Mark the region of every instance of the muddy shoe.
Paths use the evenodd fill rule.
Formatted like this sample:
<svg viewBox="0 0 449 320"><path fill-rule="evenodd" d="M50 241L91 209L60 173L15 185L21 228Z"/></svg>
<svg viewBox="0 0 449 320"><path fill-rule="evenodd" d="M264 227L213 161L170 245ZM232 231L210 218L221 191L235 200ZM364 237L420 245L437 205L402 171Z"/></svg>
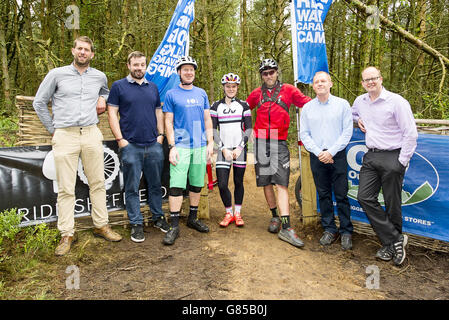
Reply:
<svg viewBox="0 0 449 320"><path fill-rule="evenodd" d="M166 245L173 245L175 241L179 236L179 226L177 227L171 227L170 229L165 235L163 242Z"/></svg>
<svg viewBox="0 0 449 320"><path fill-rule="evenodd" d="M408 236L406 235L400 235L398 241L393 244L393 248L394 252L393 259L394 264L398 266L402 264L405 259L406 255L406 253L405 249L408 241Z"/></svg>
<svg viewBox="0 0 449 320"><path fill-rule="evenodd" d="M101 237L108 241L117 242L122 240L122 237L117 233L113 231L109 225L106 225L106 226L99 228L94 228L93 233L93 235L97 237Z"/></svg>
<svg viewBox="0 0 449 320"><path fill-rule="evenodd" d="M345 234L341 235L341 246L343 250L351 250L352 248L352 236L349 234Z"/></svg>
<svg viewBox="0 0 449 320"><path fill-rule="evenodd" d="M336 234L330 233L332 232L325 231L319 241L321 245L326 246L330 245L337 239Z"/></svg>
<svg viewBox="0 0 449 320"><path fill-rule="evenodd" d="M385 261L389 261L393 259L394 251L392 247L393 246L388 245L386 246L384 246L377 251L375 257L381 260Z"/></svg>
<svg viewBox="0 0 449 320"><path fill-rule="evenodd" d="M278 234L278 237L282 240L287 242L297 247L302 247L305 245L304 244L300 238L298 237L293 228L289 228L287 229L281 229Z"/></svg>
<svg viewBox="0 0 449 320"><path fill-rule="evenodd" d="M163 232L166 233L170 230L170 226L167 222L164 217L163 217L156 220L153 225L154 227L159 229Z"/></svg>
<svg viewBox="0 0 449 320"><path fill-rule="evenodd" d="M203 233L208 233L209 231L209 230L208 226L204 224L201 220L192 220L188 219L187 224L188 227L196 230Z"/></svg>
<svg viewBox="0 0 449 320"><path fill-rule="evenodd" d="M60 241L59 245L56 247L55 251L55 255L58 256L62 256L68 253L70 250L73 243L77 242L78 238L76 233L72 236L63 236Z"/></svg>
<svg viewBox="0 0 449 320"><path fill-rule="evenodd" d="M268 229L269 232L274 233L278 233L280 229L281 223L281 221L279 217L273 217L270 222Z"/></svg>

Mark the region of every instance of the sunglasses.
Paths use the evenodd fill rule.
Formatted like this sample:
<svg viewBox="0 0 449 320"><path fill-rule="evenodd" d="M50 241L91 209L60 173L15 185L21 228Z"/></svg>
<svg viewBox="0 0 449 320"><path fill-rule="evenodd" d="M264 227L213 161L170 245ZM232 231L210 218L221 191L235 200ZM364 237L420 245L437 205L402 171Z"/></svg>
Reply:
<svg viewBox="0 0 449 320"><path fill-rule="evenodd" d="M273 75L276 71L277 70L272 70L268 71L265 71L260 74L263 76L269 76Z"/></svg>

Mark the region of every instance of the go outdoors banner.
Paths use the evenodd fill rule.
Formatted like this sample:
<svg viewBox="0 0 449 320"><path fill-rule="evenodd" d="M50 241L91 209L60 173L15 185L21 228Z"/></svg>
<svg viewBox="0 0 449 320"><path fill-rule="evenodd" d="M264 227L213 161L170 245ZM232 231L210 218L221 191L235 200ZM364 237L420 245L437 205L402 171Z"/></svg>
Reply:
<svg viewBox="0 0 449 320"><path fill-rule="evenodd" d="M316 72L320 71L324 71L328 72L328 65L323 24L328 11L332 3L332 0L293 0L291 6L291 16L294 70L295 81L306 83L311 83Z"/></svg>
<svg viewBox="0 0 449 320"><path fill-rule="evenodd" d="M449 164L447 160L447 151L449 144L449 136L444 136L428 134L419 134L417 147L408 167L405 175L402 193L402 205L403 227L404 232L445 241L449 241L449 185ZM348 194L351 207L351 216L353 220L370 223L357 200L357 196L359 180L358 181L363 156L367 150L365 143L365 135L359 129L355 129L347 150L349 190ZM380 203L384 205L383 196L380 192L379 199Z"/></svg>
<svg viewBox="0 0 449 320"><path fill-rule="evenodd" d="M157 86L159 91L161 102L163 102L167 91L180 83L179 78L175 70L175 66L178 58L188 54L189 31L189 27L194 18L194 0L179 0L163 40L154 54L148 66L145 76L147 80L154 82Z"/></svg>

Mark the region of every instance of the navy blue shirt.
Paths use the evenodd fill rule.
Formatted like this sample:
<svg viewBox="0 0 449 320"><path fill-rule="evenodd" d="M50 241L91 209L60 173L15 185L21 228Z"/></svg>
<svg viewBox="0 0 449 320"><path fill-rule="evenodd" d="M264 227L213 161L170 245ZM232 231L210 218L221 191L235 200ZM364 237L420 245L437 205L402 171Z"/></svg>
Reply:
<svg viewBox="0 0 449 320"><path fill-rule="evenodd" d="M143 146L148 146L152 144L156 141L158 134L157 125L157 121L155 112L157 108L161 108L160 98L157 86L152 82L150 82L144 78L144 82L140 85L136 82L128 75L127 77L114 82L111 87L107 103L112 106L119 108L119 112L120 118L119 123L123 138L132 143Z"/></svg>

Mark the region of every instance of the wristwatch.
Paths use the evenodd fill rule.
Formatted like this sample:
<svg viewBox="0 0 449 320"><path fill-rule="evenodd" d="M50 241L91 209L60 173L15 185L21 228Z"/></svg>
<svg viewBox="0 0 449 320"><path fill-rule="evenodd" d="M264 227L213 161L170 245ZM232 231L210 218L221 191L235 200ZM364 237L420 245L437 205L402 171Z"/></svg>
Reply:
<svg viewBox="0 0 449 320"><path fill-rule="evenodd" d="M173 144L168 144L168 149L170 150L174 147L176 146Z"/></svg>

